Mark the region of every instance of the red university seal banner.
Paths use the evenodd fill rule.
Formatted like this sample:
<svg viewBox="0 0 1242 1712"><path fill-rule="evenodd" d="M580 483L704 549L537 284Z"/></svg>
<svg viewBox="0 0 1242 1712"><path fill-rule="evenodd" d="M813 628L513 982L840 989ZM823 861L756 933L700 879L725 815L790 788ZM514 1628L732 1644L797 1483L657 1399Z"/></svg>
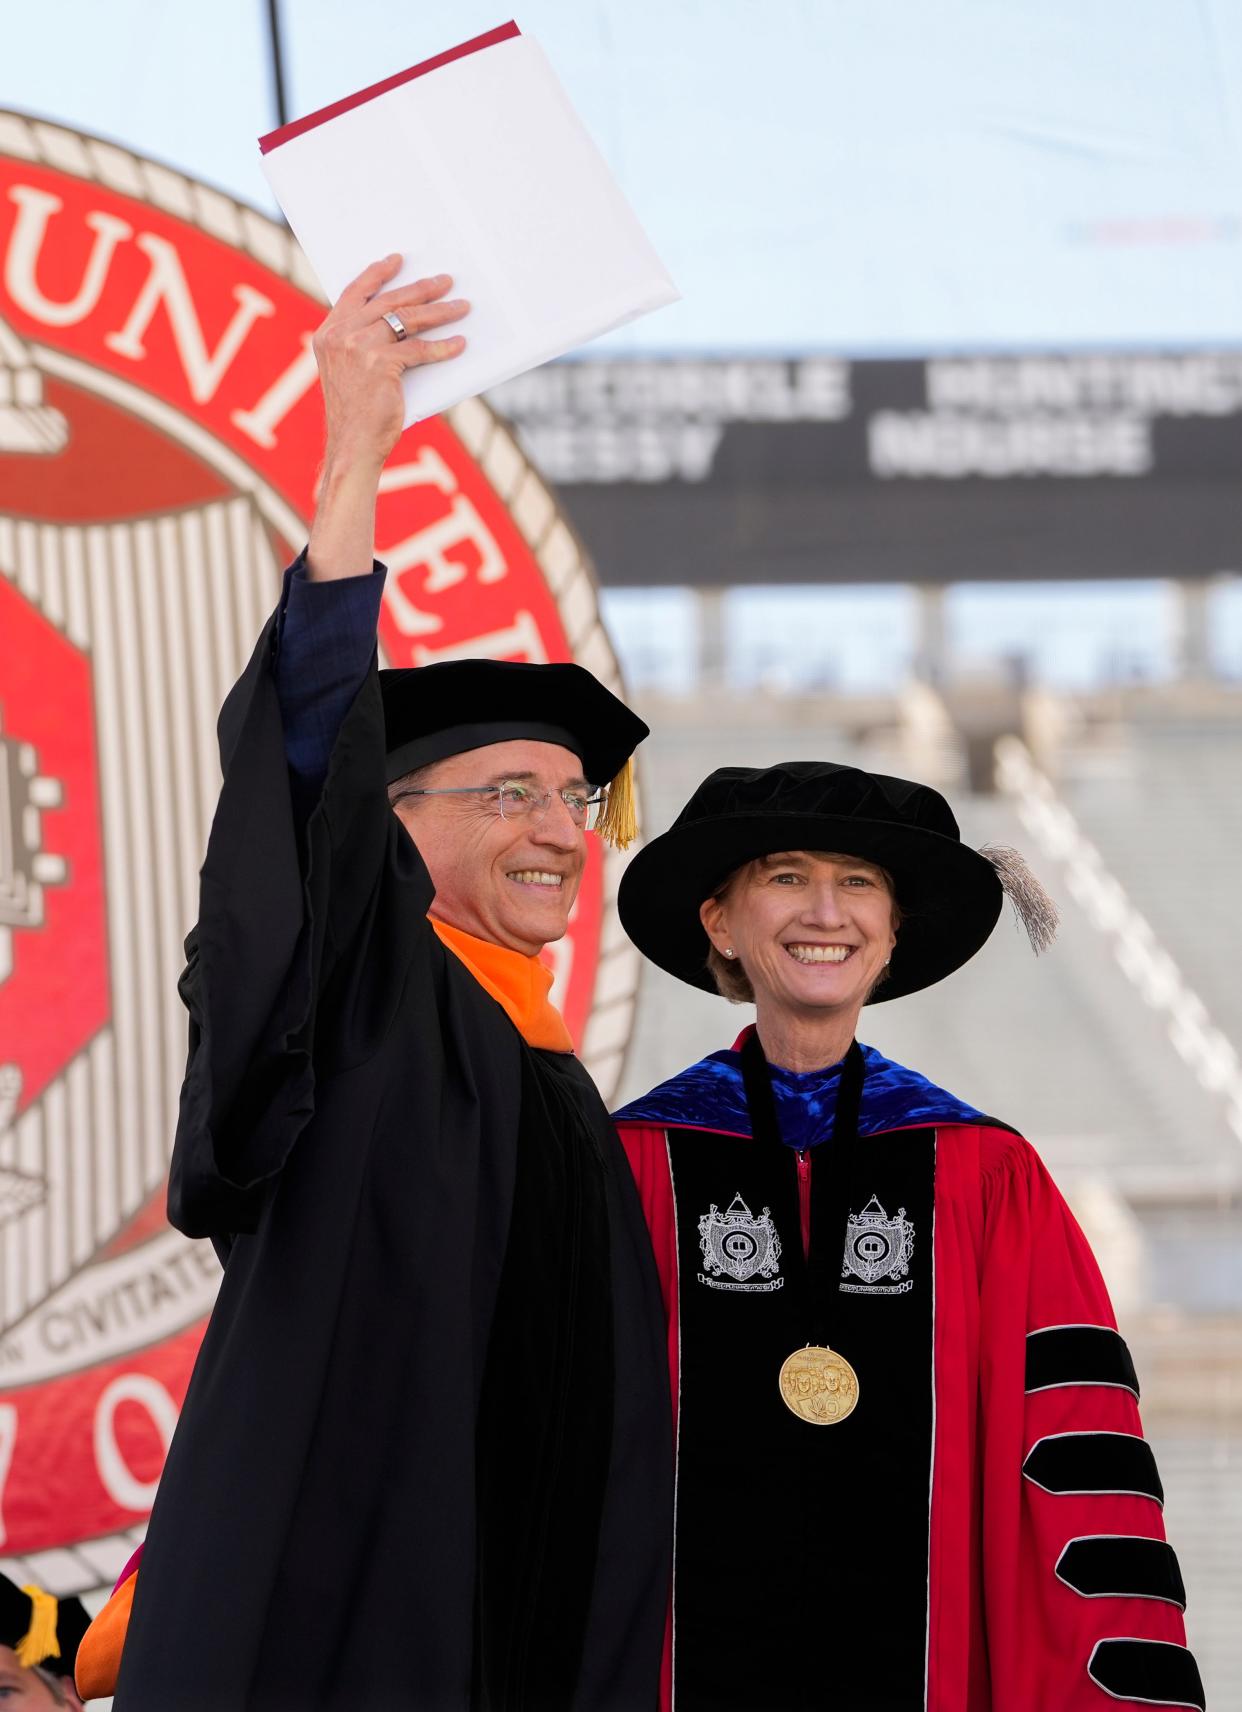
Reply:
<svg viewBox="0 0 1242 1712"><path fill-rule="evenodd" d="M15 114L0 113L0 1553L11 1576L63 1593L109 1584L140 1538L219 1274L211 1249L170 1232L162 1214L186 1031L175 988L216 791L215 715L277 594L282 566L306 537L323 428L310 336L323 311L299 250L283 227L215 191L113 145ZM469 655L531 660L576 658L615 688L618 676L582 550L511 434L481 399L406 433L382 478L377 549L390 566L380 637L387 663L405 665ZM594 852L568 939L555 949L556 997L605 1096L616 1086L630 1025L638 960L607 911L622 859Z"/></svg>

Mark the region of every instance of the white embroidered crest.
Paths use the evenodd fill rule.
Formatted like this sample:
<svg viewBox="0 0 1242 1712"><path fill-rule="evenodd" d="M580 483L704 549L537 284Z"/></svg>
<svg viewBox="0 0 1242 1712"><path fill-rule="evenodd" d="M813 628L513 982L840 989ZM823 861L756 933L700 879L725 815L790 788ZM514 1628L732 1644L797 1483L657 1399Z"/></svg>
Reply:
<svg viewBox="0 0 1242 1712"><path fill-rule="evenodd" d="M781 1244L767 1206L757 1218L738 1193L724 1213L715 1204L697 1221L705 1267L714 1276L698 1273L699 1282L711 1288L729 1291L771 1292L782 1288L784 1279L778 1275Z"/></svg>
<svg viewBox="0 0 1242 1712"><path fill-rule="evenodd" d="M894 1294L910 1291L914 1282L907 1277L914 1244L914 1226L905 1216L905 1207L900 1207L895 1217L890 1219L874 1194L861 1212L849 1214L843 1257L842 1278L856 1277L862 1283L841 1283L840 1290L847 1293Z"/></svg>

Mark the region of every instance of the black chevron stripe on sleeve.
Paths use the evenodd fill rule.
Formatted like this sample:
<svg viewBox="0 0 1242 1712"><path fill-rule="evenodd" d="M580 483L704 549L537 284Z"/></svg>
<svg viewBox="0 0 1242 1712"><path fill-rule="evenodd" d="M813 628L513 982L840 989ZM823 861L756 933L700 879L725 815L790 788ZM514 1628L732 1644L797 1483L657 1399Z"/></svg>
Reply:
<svg viewBox="0 0 1242 1712"><path fill-rule="evenodd" d="M1138 1597L1167 1601L1185 1610L1186 1594L1176 1554L1165 1541L1140 1536L1095 1535L1070 1539L1057 1561L1054 1572L1061 1581L1084 1597Z"/></svg>
<svg viewBox="0 0 1242 1712"><path fill-rule="evenodd" d="M1205 1712L1206 1705L1204 1688L1194 1656L1188 1649L1177 1644L1126 1637L1101 1639L1096 1645L1088 1662L1088 1674L1095 1683L1114 1698L1158 1706L1191 1708Z"/></svg>
<svg viewBox="0 0 1242 1712"><path fill-rule="evenodd" d="M1073 1432L1043 1437L1034 1444L1024 1460L1022 1473L1034 1484L1053 1494L1128 1494L1148 1497L1163 1505L1164 1494L1152 1450L1139 1435L1113 1432Z"/></svg>
<svg viewBox="0 0 1242 1712"><path fill-rule="evenodd" d="M1026 1373L1025 1388L1028 1393L1068 1386L1103 1386L1127 1389L1137 1398L1139 1394L1138 1380L1128 1348L1119 1333L1110 1327L1095 1325L1068 1325L1041 1328L1028 1334L1026 1342Z"/></svg>

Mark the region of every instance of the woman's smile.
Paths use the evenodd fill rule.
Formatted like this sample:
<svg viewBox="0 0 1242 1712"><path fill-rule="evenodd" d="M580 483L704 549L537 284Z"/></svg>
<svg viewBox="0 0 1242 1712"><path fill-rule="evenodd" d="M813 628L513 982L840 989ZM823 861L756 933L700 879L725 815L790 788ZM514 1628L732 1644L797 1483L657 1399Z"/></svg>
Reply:
<svg viewBox="0 0 1242 1712"><path fill-rule="evenodd" d="M785 945L785 949L794 960L803 964L842 963L856 951L856 946L840 944L820 944L797 942Z"/></svg>

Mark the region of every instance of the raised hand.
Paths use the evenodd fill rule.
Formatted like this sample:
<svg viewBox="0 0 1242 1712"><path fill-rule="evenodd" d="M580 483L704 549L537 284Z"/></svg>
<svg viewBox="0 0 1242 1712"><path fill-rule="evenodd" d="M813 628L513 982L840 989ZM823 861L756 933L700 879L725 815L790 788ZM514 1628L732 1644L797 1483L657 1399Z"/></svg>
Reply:
<svg viewBox="0 0 1242 1712"><path fill-rule="evenodd" d="M402 430L404 405L401 382L406 370L455 357L465 346L464 337L428 338L422 335L465 316L470 306L462 300L444 300L453 283L449 275L439 275L386 291L382 288L400 266L401 256L394 254L368 267L344 291L316 334L313 343L324 395L329 459L341 452L382 465ZM407 329L403 340L384 316L390 313Z"/></svg>
<svg viewBox="0 0 1242 1712"><path fill-rule="evenodd" d="M389 290L382 289L399 269L401 257L395 254L369 266L342 293L313 340L324 398L327 434L325 464L309 553L310 576L317 579L361 574L370 569L376 496L381 469L402 431L404 416L403 376L409 369L454 358L466 347L461 334L432 339L423 335L465 317L471 307L464 299L444 299L453 282L449 275L438 275ZM386 315L395 317L407 336L401 337Z"/></svg>

